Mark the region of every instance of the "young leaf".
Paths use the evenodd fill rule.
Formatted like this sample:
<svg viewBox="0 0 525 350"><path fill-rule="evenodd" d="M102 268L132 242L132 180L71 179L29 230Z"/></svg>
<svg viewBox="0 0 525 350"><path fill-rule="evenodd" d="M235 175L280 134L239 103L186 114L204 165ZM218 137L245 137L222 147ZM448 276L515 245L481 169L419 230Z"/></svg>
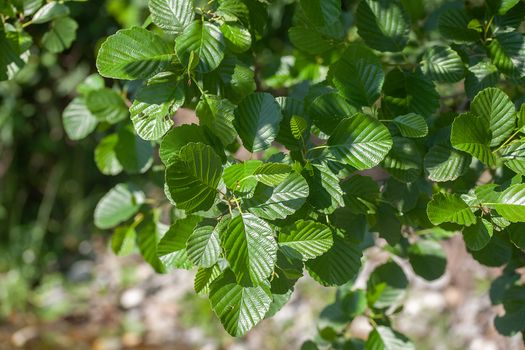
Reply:
<svg viewBox="0 0 525 350"><path fill-rule="evenodd" d="M264 150L270 147L271 143L277 136L279 129L279 125L282 118L281 109L273 96L268 93L255 93L242 100L235 110L235 116L234 125L245 147L251 152L255 152Z"/></svg>
<svg viewBox="0 0 525 350"><path fill-rule="evenodd" d="M128 80L145 79L153 76L166 68L173 58L173 52L169 45L159 36L145 29L137 27L127 29L119 30L116 34L109 36L101 46L98 53L96 65L99 72L102 76L110 78Z"/></svg>
<svg viewBox="0 0 525 350"><path fill-rule="evenodd" d="M241 53L246 51L250 49L252 43L252 39L251 34L247 29L240 25L231 23L224 23L219 27L225 39L226 45L229 49L236 53Z"/></svg>
<svg viewBox="0 0 525 350"><path fill-rule="evenodd" d="M94 217L94 221L96 226L101 229L107 229L113 227L130 218L137 212L140 206L144 201L145 197L143 192L138 190L131 186L126 184L118 184L102 197L95 208Z"/></svg>
<svg viewBox="0 0 525 350"><path fill-rule="evenodd" d="M393 51L391 52L401 51L405 46L408 40L408 36L410 29L410 19L403 7L398 1L390 0L364 0L359 3L356 14L356 23L359 34L371 48L381 51Z"/></svg>
<svg viewBox="0 0 525 350"><path fill-rule="evenodd" d="M272 300L269 283L267 281L257 286L243 286L236 283L235 276L230 270L226 270L224 273L211 283L210 290L210 301L213 309L219 318L226 331L233 336L242 336L262 320L269 309Z"/></svg>
<svg viewBox="0 0 525 350"><path fill-rule="evenodd" d="M282 229L278 237L279 244L283 249L286 254L292 257L297 257L304 261L315 258L323 254L330 249L333 243L333 239L332 232L328 226L311 220L299 220L292 225Z"/></svg>
<svg viewBox="0 0 525 350"><path fill-rule="evenodd" d="M344 119L339 124L336 129L327 142L329 155L332 160L347 164L354 167L359 170L369 169L380 163L388 153L392 145L392 138L388 130L382 123L375 119L362 113L358 113L351 118Z"/></svg>
<svg viewBox="0 0 525 350"><path fill-rule="evenodd" d="M262 165L262 161L256 160L249 160L244 162L231 165L227 167L224 171L223 176L223 180L227 188L236 192L247 192L256 187L257 181L253 175L257 169Z"/></svg>
<svg viewBox="0 0 525 350"><path fill-rule="evenodd" d="M456 117L452 125L451 137L450 140L453 147L461 151L467 152L489 166L495 165L496 159L490 148L491 136L488 120L478 117L469 112L460 115Z"/></svg>
<svg viewBox="0 0 525 350"><path fill-rule="evenodd" d="M187 26L192 22L194 15L194 8L192 0L149 0L149 9L151 13L153 23L154 23L168 33L176 35L182 33Z"/></svg>
<svg viewBox="0 0 525 350"><path fill-rule="evenodd" d="M470 226L476 222L476 218L470 207L456 194L436 193L427 206L427 214L429 219L432 224L437 225L447 222L455 223L466 226Z"/></svg>
<svg viewBox="0 0 525 350"><path fill-rule="evenodd" d="M394 124L398 127L400 131L402 136L407 137L418 138L426 136L428 133L428 126L424 118L418 114L412 113L408 113L410 114L402 115L397 117L393 119Z"/></svg>
<svg viewBox="0 0 525 350"><path fill-rule="evenodd" d="M175 48L178 58L185 66L189 66L191 53L195 53L199 60L197 68L198 72L204 73L216 69L224 58L224 41L222 33L218 27L208 22L197 20L188 26L181 35L177 37Z"/></svg>
<svg viewBox="0 0 525 350"><path fill-rule="evenodd" d="M193 212L201 210L207 210L214 204L217 193L217 187L222 174L222 165L220 157L216 154L210 146L200 143L190 143L181 148L179 153L166 168L166 183L171 197L180 209L184 209L188 212Z"/></svg>
<svg viewBox="0 0 525 350"><path fill-rule="evenodd" d="M221 231L221 240L225 255L234 274L238 283L245 286L251 286L264 285L267 279L273 271L276 260L277 244L273 235L274 233L273 229L263 220L250 213L244 213L236 216L230 221L227 229Z"/></svg>

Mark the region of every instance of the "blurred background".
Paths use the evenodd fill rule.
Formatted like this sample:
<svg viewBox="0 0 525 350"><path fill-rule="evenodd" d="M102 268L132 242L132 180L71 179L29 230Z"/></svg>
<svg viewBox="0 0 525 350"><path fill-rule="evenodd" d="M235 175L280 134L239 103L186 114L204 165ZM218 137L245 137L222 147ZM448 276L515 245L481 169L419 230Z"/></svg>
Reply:
<svg viewBox="0 0 525 350"><path fill-rule="evenodd" d="M301 281L291 302L272 319L263 322L243 339L233 339L221 328L205 298L195 295L192 284L194 271L179 271L159 276L138 256L116 257L109 247L109 233L96 230L92 223L94 206L105 191L127 178L103 176L97 169L93 159L96 136L77 142L69 141L62 127L61 112L74 96L76 85L95 72L95 53L100 41L120 28L143 24L147 14L147 0L91 0L68 3L72 16L79 24L77 39L70 50L58 55L42 51L31 55L29 62L13 81L0 83L0 349L210 349L299 349L304 341L315 336L323 307L335 297L334 288L324 288L306 278ZM520 339L502 337L493 329L492 320L499 311L491 306L487 293L491 281L500 271L482 267L467 254L461 238L456 237L444 243L449 256L447 274L433 283L424 282L405 269L412 282L404 309L396 321L398 329L414 339L417 349L520 349ZM369 259L364 269L364 275L387 257L374 247L367 254ZM270 62L265 69L282 69L282 79L297 81L306 77L292 76L286 65ZM366 337L368 326L358 320L352 325L354 333ZM37 27L28 29L35 38L40 35ZM282 50L280 42L271 42L273 50Z"/></svg>

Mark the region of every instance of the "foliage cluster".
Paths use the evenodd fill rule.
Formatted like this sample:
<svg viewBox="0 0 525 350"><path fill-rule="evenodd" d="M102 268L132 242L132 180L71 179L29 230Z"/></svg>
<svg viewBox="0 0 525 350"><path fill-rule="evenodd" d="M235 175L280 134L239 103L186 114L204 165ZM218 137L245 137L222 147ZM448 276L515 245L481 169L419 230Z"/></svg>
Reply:
<svg viewBox="0 0 525 350"><path fill-rule="evenodd" d="M98 75L91 76L78 86L79 96L63 111L64 128L71 139L81 140L96 130L107 133L95 149L95 161L101 172L108 175L131 174L135 181L117 184L99 202L95 211L95 224L102 229L114 228L112 247L118 255L138 250L157 272L196 267L195 291L208 295L213 309L230 335L242 336L264 318L271 317L287 302L304 270L323 286L340 286L337 301L323 312L316 342L304 346L333 346L337 348L413 349L411 342L392 328L392 319L401 309L408 280L398 261L405 258L418 276L431 281L443 275L447 260L439 242L460 231L473 258L486 266L505 266L502 275L491 284L491 301L504 306L505 314L495 319L496 329L506 335L523 332L525 323L525 287L518 271L525 265L525 138L525 109L522 105L525 70L525 45L522 31L525 3L518 0L456 1L338 0L264 1L250 0L149 0L150 15L142 25L120 30L102 42L97 55ZM352 286L363 261L363 251L379 242L381 237L392 259L373 270L364 291ZM353 338L344 330L357 315L365 315L374 327L366 343ZM182 108L194 109L200 123L174 126L173 113ZM165 193L165 201L147 195L154 184ZM362 171L372 169L385 175L378 181ZM121 81L109 89L103 77ZM251 152L248 160L239 159L240 150Z"/></svg>

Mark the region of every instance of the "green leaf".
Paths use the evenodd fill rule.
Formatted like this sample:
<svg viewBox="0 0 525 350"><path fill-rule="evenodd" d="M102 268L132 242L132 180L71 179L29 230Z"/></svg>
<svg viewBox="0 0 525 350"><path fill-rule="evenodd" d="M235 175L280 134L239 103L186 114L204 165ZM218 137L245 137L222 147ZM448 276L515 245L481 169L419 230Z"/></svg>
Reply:
<svg viewBox="0 0 525 350"><path fill-rule="evenodd" d="M127 118L128 116L128 110L121 95L112 89L106 88L90 91L87 95L85 102L90 112L100 121L106 121L112 124L114 124Z"/></svg>
<svg viewBox="0 0 525 350"><path fill-rule="evenodd" d="M308 260L305 264L308 271L311 277L324 286L338 286L346 283L355 277L361 266L361 258L362 254L360 248L345 238L339 233L334 233L332 247L324 254L312 260Z"/></svg>
<svg viewBox="0 0 525 350"><path fill-rule="evenodd" d="M420 115L413 113L408 113L410 114L402 115L397 117L393 119L394 124L398 127L400 131L402 136L407 137L418 138L426 136L428 133L428 126L424 118Z"/></svg>
<svg viewBox="0 0 525 350"><path fill-rule="evenodd" d="M48 22L58 18L67 16L70 12L68 7L66 5L53 1L46 4L42 7L36 12L31 20L33 24L39 24Z"/></svg>
<svg viewBox="0 0 525 350"><path fill-rule="evenodd" d="M339 179L326 165L320 164L313 164L311 172L304 171L303 173L309 185L309 192L308 203L314 208L325 214L329 214L338 208L344 206L343 196L343 192L339 184Z"/></svg>
<svg viewBox="0 0 525 350"><path fill-rule="evenodd" d="M219 27L225 39L226 46L234 53L242 53L250 49L252 44L252 40L251 33L247 29L240 25L231 23L224 23Z"/></svg>
<svg viewBox="0 0 525 350"><path fill-rule="evenodd" d="M329 227L321 223L310 220L299 220L290 226L283 228L279 234L278 239L279 244L283 249L286 254L292 257L296 257L304 261L315 258L325 253L332 247L333 241L333 237L332 232Z"/></svg>
<svg viewBox="0 0 525 350"><path fill-rule="evenodd" d="M416 274L426 280L431 281L437 279L443 275L445 271L447 263L447 259L444 251L438 242L431 240L420 240L408 247L408 255L409 261Z"/></svg>
<svg viewBox="0 0 525 350"><path fill-rule="evenodd" d="M417 180L422 175L423 161L423 154L419 146L411 139L396 136L393 139L393 146L383 161L383 167L394 177L400 181L409 183Z"/></svg>
<svg viewBox="0 0 525 350"><path fill-rule="evenodd" d="M173 124L172 116L178 108L183 105L185 98L185 91L179 82L175 79L174 75L168 74L163 74L149 81L147 85L141 88L136 95L132 105L129 110L134 127L140 137L145 140L157 140L166 134Z"/></svg>
<svg viewBox="0 0 525 350"><path fill-rule="evenodd" d="M209 127L225 146L231 144L235 139L237 133L233 125L235 107L229 100L221 98L218 96L203 94L196 108L196 113L200 121L200 124Z"/></svg>
<svg viewBox="0 0 525 350"><path fill-rule="evenodd" d="M210 301L213 309L221 321L226 331L233 336L242 336L262 320L269 309L272 299L269 285L267 282L258 286L246 287L236 283L235 277L231 271L227 270L212 283L210 289Z"/></svg>
<svg viewBox="0 0 525 350"><path fill-rule="evenodd" d="M145 216L135 228L136 233L137 245L141 254L145 261L149 263L154 270L158 273L163 273L167 270L157 255L157 244L160 239L161 233L157 224L158 222L158 214L154 213L150 213Z"/></svg>
<svg viewBox="0 0 525 350"><path fill-rule="evenodd" d="M525 184L516 184L511 186L501 193L496 203L491 203L490 206L494 208L498 213L506 219L512 222L525 222Z"/></svg>
<svg viewBox="0 0 525 350"><path fill-rule="evenodd" d="M118 133L118 141L115 147L116 156L119 162L127 173L131 174L140 173L145 173L151 166L153 162L153 148L150 142L143 140L136 135L131 125L128 125L120 129Z"/></svg>
<svg viewBox="0 0 525 350"><path fill-rule="evenodd" d="M440 106L440 97L436 90L434 85L431 80L425 77L420 72L411 72L394 69L387 74L383 87L383 96L381 101L381 105L387 113L393 116L401 115L413 112L427 118L431 116Z"/></svg>
<svg viewBox="0 0 525 350"><path fill-rule="evenodd" d="M370 47L380 51L390 51L395 52L400 51L404 48L408 41L408 35L410 31L410 18L400 3L394 0L364 0L359 3L356 14L356 24L358 29L358 33Z"/></svg>
<svg viewBox="0 0 525 350"><path fill-rule="evenodd" d="M93 132L98 124L98 120L88 109L83 99L79 98L74 98L64 110L62 116L63 123L65 132L71 140L80 140L84 138L92 132Z"/></svg>
<svg viewBox="0 0 525 350"><path fill-rule="evenodd" d="M210 146L199 143L191 143L181 148L180 152L166 168L166 182L171 196L176 203L178 208L191 212L210 209L214 203L217 196L217 187L222 174L222 165L220 157L216 154Z"/></svg>
<svg viewBox="0 0 525 350"><path fill-rule="evenodd" d="M281 163L263 163L254 171L253 175L256 180L268 186L276 186L282 183L289 176L292 171L292 169L289 165Z"/></svg>
<svg viewBox="0 0 525 350"><path fill-rule="evenodd" d="M290 41L296 48L310 55L320 55L325 53L335 47L337 43L332 39L328 38L318 31L312 28L295 26L289 29L288 33Z"/></svg>
<svg viewBox="0 0 525 350"><path fill-rule="evenodd" d="M303 118L297 115L293 115L290 120L290 129L292 134L295 139L299 140L303 139L303 135L307 129L308 125L306 120Z"/></svg>
<svg viewBox="0 0 525 350"><path fill-rule="evenodd" d="M149 9L151 13L152 22L154 23L168 33L176 35L182 33L187 26L192 22L194 15L193 0L149 0Z"/></svg>
<svg viewBox="0 0 525 350"><path fill-rule="evenodd" d="M196 274L194 282L194 290L199 294L208 294L211 283L221 275L221 269L217 263L213 266L208 268L199 268Z"/></svg>
<svg viewBox="0 0 525 350"><path fill-rule="evenodd" d="M477 251L483 249L489 242L493 234L493 225L487 220L482 218L478 218L475 225L470 226L463 229L463 237L467 248L473 251Z"/></svg>
<svg viewBox="0 0 525 350"><path fill-rule="evenodd" d="M280 123L279 130L276 141L284 146L291 151L298 150L302 150L304 142L309 139L310 127L309 116L306 115L303 101L292 97L278 97L276 99L281 108L282 118ZM294 124L294 131L292 131L292 124ZM300 120L302 119L305 124ZM304 131L300 132L304 128ZM294 136L300 136L297 138Z"/></svg>
<svg viewBox="0 0 525 350"><path fill-rule="evenodd" d="M492 138L490 142L490 146L493 147L498 145L508 138L514 129L516 120L514 105L508 96L502 91L497 88L487 88L476 95L471 104L471 109L473 113L484 119L489 123L489 127L492 132Z"/></svg>
<svg viewBox="0 0 525 350"><path fill-rule="evenodd" d="M379 164L388 153L392 146L392 138L388 130L382 123L375 119L362 113L358 113L351 118L344 119L338 125L334 132L327 141L328 150L331 160L347 164L359 170L369 169Z"/></svg>
<svg viewBox="0 0 525 350"><path fill-rule="evenodd" d="M337 62L330 67L329 75L332 79L334 86L353 104L357 106L372 106L375 101L379 98L385 76L380 61L371 50L364 46L357 44L350 44Z"/></svg>
<svg viewBox="0 0 525 350"><path fill-rule="evenodd" d="M315 98L309 106L307 111L313 122L321 131L327 134L331 134L341 120L352 116L359 111L354 107L347 103L343 96L340 95L336 92L328 92Z"/></svg>
<svg viewBox="0 0 525 350"><path fill-rule="evenodd" d="M525 76L525 40L523 36L520 32L509 32L505 33L498 33L496 34L487 48L489 56L491 59L493 64L504 74L514 77L521 77Z"/></svg>
<svg viewBox="0 0 525 350"><path fill-rule="evenodd" d="M370 177L357 174L340 184L344 192L344 200L348 209L355 214L371 214L375 213L379 199L379 185Z"/></svg>
<svg viewBox="0 0 525 350"><path fill-rule="evenodd" d="M507 229L509 233L509 237L512 243L516 246L525 251L525 224L523 223L516 223L518 224L513 224L508 227Z"/></svg>
<svg viewBox="0 0 525 350"><path fill-rule="evenodd" d="M484 118L478 117L471 113L465 113L456 117L452 125L451 137L450 140L453 147L461 151L467 152L489 166L495 165L496 159L490 148L491 134L488 121Z"/></svg>
<svg viewBox="0 0 525 350"><path fill-rule="evenodd" d="M110 78L127 80L144 79L151 77L163 70L169 65L173 58L173 52L169 45L159 36L145 29L137 27L127 29L119 30L116 34L109 36L101 46L98 53L96 65L99 72L102 76Z"/></svg>
<svg viewBox="0 0 525 350"><path fill-rule="evenodd" d="M132 217L136 213L145 199L144 193L127 184L118 184L102 197L95 208L94 217L94 221L96 226L101 229L107 229L116 226Z"/></svg>
<svg viewBox="0 0 525 350"><path fill-rule="evenodd" d="M438 82L451 83L461 80L465 75L465 67L459 55L455 51L448 47L439 46L435 46L430 49L425 51L420 62L422 72L431 79Z"/></svg>
<svg viewBox="0 0 525 350"><path fill-rule="evenodd" d="M100 172L105 175L116 175L122 172L123 168L118 159L115 149L119 141L119 137L118 134L110 134L102 139L95 149L95 162Z"/></svg>
<svg viewBox="0 0 525 350"><path fill-rule="evenodd" d="M393 330L389 327L385 326L377 326L369 335L364 348L366 350L414 350L415 348L411 341L401 334Z"/></svg>
<svg viewBox="0 0 525 350"><path fill-rule="evenodd" d="M231 220L226 230L221 231L221 238L222 246L225 252L225 256L229 263L230 267L235 274L238 283L246 286L259 285L264 284L273 271L277 257L276 255L278 247L274 237L274 230L263 220L250 213L244 213L238 215Z"/></svg>
<svg viewBox="0 0 525 350"><path fill-rule="evenodd" d="M136 233L134 228L125 226L121 226L116 228L111 237L111 247L113 252L118 256L125 256L131 254L135 248Z"/></svg>
<svg viewBox="0 0 525 350"><path fill-rule="evenodd" d="M181 148L192 142L202 143L208 145L217 150L219 150L212 136L201 126L194 124L184 124L169 131L163 138L160 147L159 154L160 158L165 165L170 164L173 159L177 156Z"/></svg>
<svg viewBox="0 0 525 350"><path fill-rule="evenodd" d="M255 152L264 150L268 148L276 137L279 130L279 125L282 118L281 110L278 103L273 96L268 93L255 93L242 100L235 110L235 116L234 125L245 147L251 152Z"/></svg>
<svg viewBox="0 0 525 350"><path fill-rule="evenodd" d="M525 175L525 141L519 141L513 142L508 145L500 150L501 158L505 161L504 164L510 169L520 175Z"/></svg>
<svg viewBox="0 0 525 350"><path fill-rule="evenodd" d="M256 87L254 76L254 71L248 66L239 60L234 56L226 56L217 69L203 76L204 89L210 93L226 98L235 104L239 103L242 99L255 91Z"/></svg>
<svg viewBox="0 0 525 350"><path fill-rule="evenodd" d="M272 220L279 219L283 219L294 213L303 206L309 193L309 188L305 179L297 173L293 172L281 183L274 187L269 186L263 183L259 183L251 197L243 200L244 207L252 213L262 218Z"/></svg>
<svg viewBox="0 0 525 350"><path fill-rule="evenodd" d="M185 66L189 66L191 53L194 52L199 59L199 63L197 67L197 72L205 73L216 69L224 58L224 50L225 46L223 36L219 28L210 23L197 20L188 26L181 35L177 37L175 48L178 58Z"/></svg>
<svg viewBox="0 0 525 350"><path fill-rule="evenodd" d="M452 40L459 43L464 42L475 41L481 37L478 32L469 28L469 23L472 18L464 9L449 9L441 14L439 18L439 31L444 38Z"/></svg>
<svg viewBox="0 0 525 350"><path fill-rule="evenodd" d="M227 167L224 171L223 176L223 180L227 188L236 192L250 192L257 185L257 181L253 175L257 169L262 165L262 161L256 160L250 160L240 163L234 164Z"/></svg>
<svg viewBox="0 0 525 350"><path fill-rule="evenodd" d="M506 13L520 2L520 0L487 0L487 4L491 11L492 11L496 14L501 15L505 15Z"/></svg>
<svg viewBox="0 0 525 350"><path fill-rule="evenodd" d="M204 222L204 224L198 226L188 238L186 244L186 248L189 260L195 265L201 267L210 267L217 263L221 252L220 241L220 233L228 227L229 220L222 219L218 222Z"/></svg>
<svg viewBox="0 0 525 350"><path fill-rule="evenodd" d="M406 289L408 285L408 280L403 270L399 265L392 261L390 261L376 267L372 273L371 273L367 283L367 300L370 307L382 309L388 308L393 305L400 303L406 294Z"/></svg>
<svg viewBox="0 0 525 350"><path fill-rule="evenodd" d="M49 51L53 53L59 53L67 49L71 46L73 42L76 38L76 32L78 28L78 25L76 21L69 17L65 17L63 18L59 18L53 21L49 30L49 31L44 34L42 38L42 43L45 48Z"/></svg>
<svg viewBox="0 0 525 350"><path fill-rule="evenodd" d="M192 266L188 259L186 249L187 241L197 225L203 218L194 215L190 215L182 219L179 219L172 223L168 230L158 243L156 253L158 257L167 268L188 268Z"/></svg>
<svg viewBox="0 0 525 350"><path fill-rule="evenodd" d="M471 159L470 155L452 148L450 144L437 144L431 148L425 156L424 161L424 165L425 169L428 173L428 178L433 181L440 182L451 181L455 180L464 174L470 165Z"/></svg>
<svg viewBox="0 0 525 350"><path fill-rule="evenodd" d="M5 30L3 24L0 27L0 47L2 47L2 50L0 50L0 81L12 78L9 71L9 66L13 64L20 66L24 66L25 65L24 61L20 58L20 47L18 37L16 33Z"/></svg>
<svg viewBox="0 0 525 350"><path fill-rule="evenodd" d="M469 99L472 99L477 93L486 88L494 86L498 83L499 79L499 73L496 66L489 62L483 61L469 67L465 78L465 90Z"/></svg>
<svg viewBox="0 0 525 350"><path fill-rule="evenodd" d="M476 223L476 217L470 208L457 194L437 193L427 205L427 214L429 219L432 224L437 225L447 222L455 223L460 225L469 226Z"/></svg>

